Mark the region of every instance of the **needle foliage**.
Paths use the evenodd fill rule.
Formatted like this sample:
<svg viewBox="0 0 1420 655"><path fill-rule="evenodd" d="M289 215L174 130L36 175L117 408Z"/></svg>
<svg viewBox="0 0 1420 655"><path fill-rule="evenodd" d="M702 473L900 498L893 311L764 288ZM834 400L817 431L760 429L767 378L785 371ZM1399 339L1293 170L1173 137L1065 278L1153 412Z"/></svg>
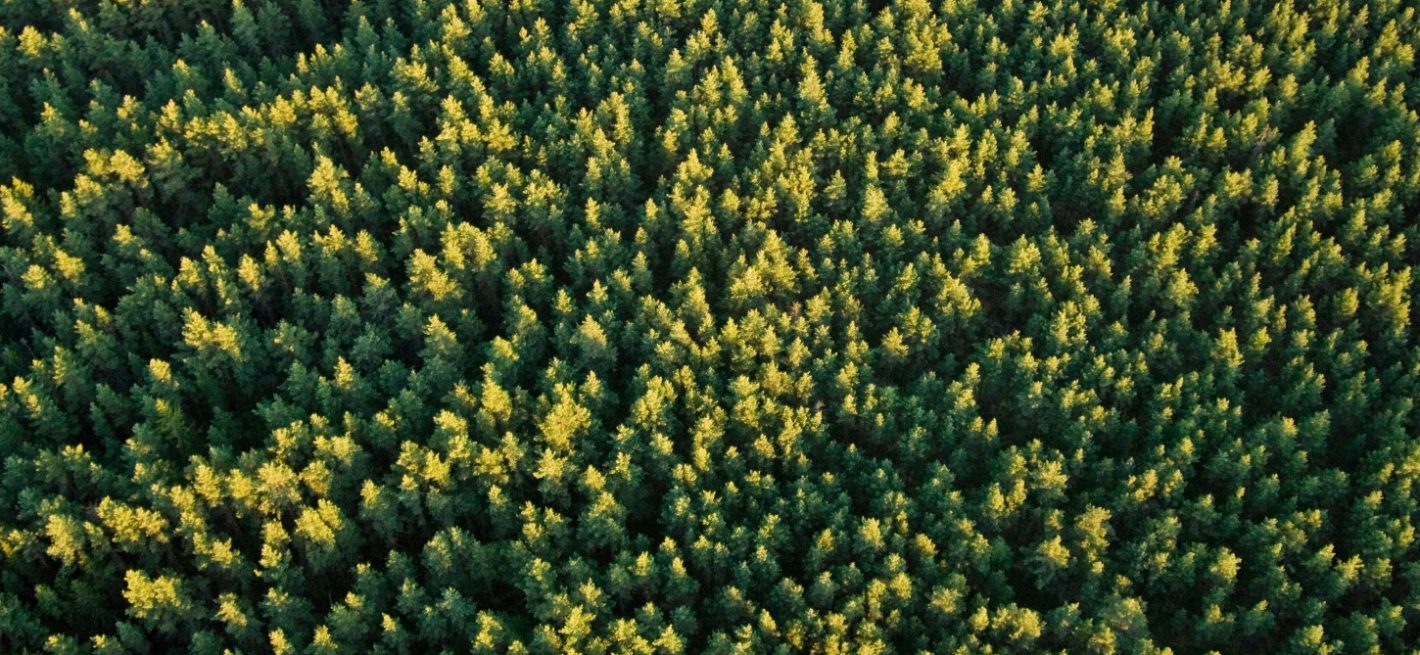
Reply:
<svg viewBox="0 0 1420 655"><path fill-rule="evenodd" d="M1420 646L1420 306L1420 92L1418 8L1406 0L1233 1L711 0L0 0L0 653L659 653L970 654L1415 653Z"/></svg>

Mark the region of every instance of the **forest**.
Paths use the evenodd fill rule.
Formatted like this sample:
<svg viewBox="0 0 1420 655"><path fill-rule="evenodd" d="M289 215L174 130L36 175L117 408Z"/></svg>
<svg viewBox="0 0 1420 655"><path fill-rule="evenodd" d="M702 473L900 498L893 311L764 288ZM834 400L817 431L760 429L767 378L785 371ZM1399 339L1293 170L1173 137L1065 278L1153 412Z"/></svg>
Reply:
<svg viewBox="0 0 1420 655"><path fill-rule="evenodd" d="M1405 0L0 0L0 653L35 654L952 654L1420 654L1420 248L1420 5Z"/></svg>

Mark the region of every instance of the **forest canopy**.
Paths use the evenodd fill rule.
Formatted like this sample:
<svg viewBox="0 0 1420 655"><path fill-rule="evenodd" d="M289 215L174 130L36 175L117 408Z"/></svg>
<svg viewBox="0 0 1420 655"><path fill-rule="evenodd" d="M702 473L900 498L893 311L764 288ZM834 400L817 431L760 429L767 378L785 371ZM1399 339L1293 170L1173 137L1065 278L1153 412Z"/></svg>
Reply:
<svg viewBox="0 0 1420 655"><path fill-rule="evenodd" d="M1232 1L717 0L0 0L0 653L304 653L1327 654L1420 652L1420 307L1420 88L1418 7L1404 0Z"/></svg>

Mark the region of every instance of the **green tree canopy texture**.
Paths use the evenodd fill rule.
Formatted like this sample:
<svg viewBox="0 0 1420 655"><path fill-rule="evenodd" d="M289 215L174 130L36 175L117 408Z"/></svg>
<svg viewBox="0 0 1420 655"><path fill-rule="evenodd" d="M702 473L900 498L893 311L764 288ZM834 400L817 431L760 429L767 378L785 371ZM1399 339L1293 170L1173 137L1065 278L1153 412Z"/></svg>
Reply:
<svg viewBox="0 0 1420 655"><path fill-rule="evenodd" d="M1420 278L1420 8L1408 0L1229 1L941 0L0 0L0 653L936 654L1420 654Z"/></svg>

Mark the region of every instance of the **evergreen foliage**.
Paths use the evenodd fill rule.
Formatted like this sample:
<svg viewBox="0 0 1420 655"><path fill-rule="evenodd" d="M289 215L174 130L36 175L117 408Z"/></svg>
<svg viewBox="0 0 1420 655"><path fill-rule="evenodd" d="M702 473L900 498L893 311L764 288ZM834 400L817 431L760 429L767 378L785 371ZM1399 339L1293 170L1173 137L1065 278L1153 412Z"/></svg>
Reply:
<svg viewBox="0 0 1420 655"><path fill-rule="evenodd" d="M1403 0L1002 1L454 0L0 0L0 653L79 653L1420 653L1420 307L1420 91L1418 7Z"/></svg>

